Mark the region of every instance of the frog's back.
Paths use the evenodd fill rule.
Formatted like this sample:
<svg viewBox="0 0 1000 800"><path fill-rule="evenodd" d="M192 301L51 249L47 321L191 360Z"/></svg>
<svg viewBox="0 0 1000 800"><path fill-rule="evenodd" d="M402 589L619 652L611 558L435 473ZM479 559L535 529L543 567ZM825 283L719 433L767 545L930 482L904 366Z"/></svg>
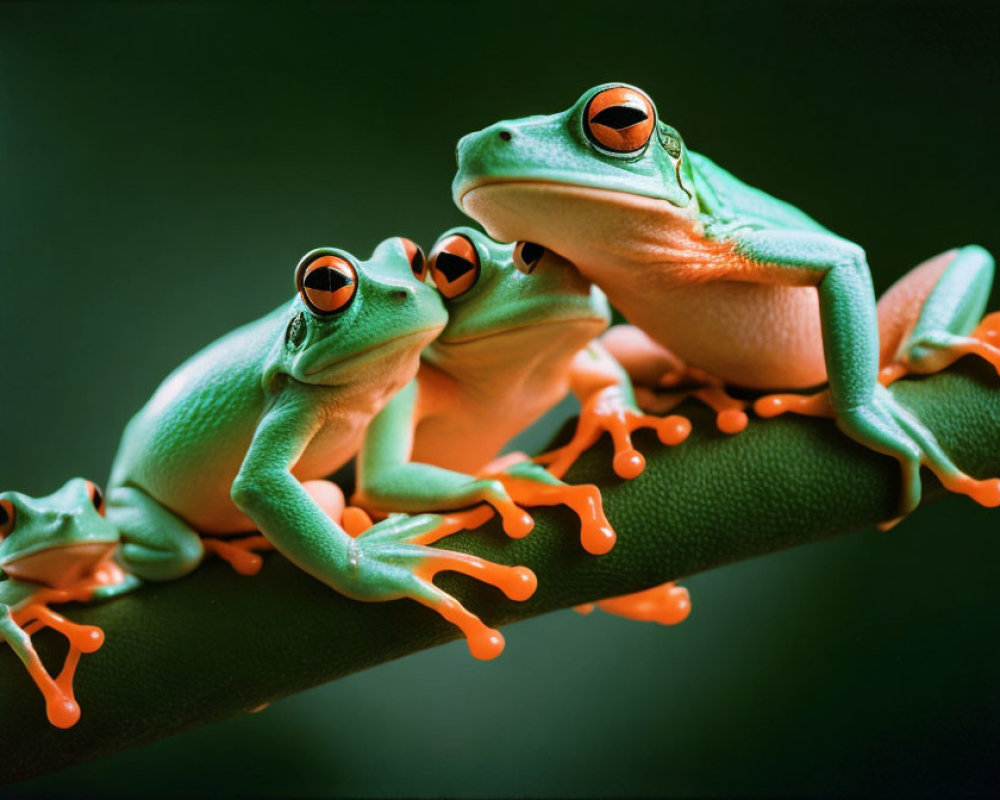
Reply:
<svg viewBox="0 0 1000 800"><path fill-rule="evenodd" d="M745 183L701 154L689 150L689 155L701 210L719 224L755 227L771 229L775 228L830 233L828 229L794 206Z"/></svg>
<svg viewBox="0 0 1000 800"><path fill-rule="evenodd" d="M270 314L231 332L204 348L171 373L127 425L112 470L110 486L129 485L141 487L168 506L170 496L211 493L217 488L209 484L217 480L228 497L228 486L239 467L266 402L262 379L265 361L280 333L284 308L279 308Z"/></svg>

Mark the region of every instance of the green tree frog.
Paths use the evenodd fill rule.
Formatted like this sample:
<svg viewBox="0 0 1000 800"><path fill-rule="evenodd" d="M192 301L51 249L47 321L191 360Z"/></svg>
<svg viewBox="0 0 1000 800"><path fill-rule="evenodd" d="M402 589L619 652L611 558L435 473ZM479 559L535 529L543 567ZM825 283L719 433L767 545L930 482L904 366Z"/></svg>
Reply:
<svg viewBox="0 0 1000 800"><path fill-rule="evenodd" d="M604 290L612 304L649 337L645 345L719 381L758 390L804 389L828 383L828 395L795 399L788 395L760 399L756 409L765 416L793 407L811 414L832 410L839 427L860 443L898 459L902 467L901 515L911 511L921 499L920 466L928 466L949 490L968 494L984 506L1000 505L1000 479L977 480L963 473L942 450L932 433L883 386L904 372L931 373L972 351L1000 368L1000 350L972 333L985 307L994 263L982 247L968 246L939 255L914 270L877 308L865 252L792 206L751 187L686 146L678 131L658 118L652 100L636 86L607 83L586 92L565 112L497 123L460 140L453 196L458 206L500 240L534 242L561 255Z"/></svg>
<svg viewBox="0 0 1000 800"><path fill-rule="evenodd" d="M643 426L655 428L665 443L680 443L690 428L683 418L657 419L637 410L628 376L595 340L608 324L610 313L605 295L557 255L536 246L500 244L472 228L458 227L440 236L425 263L415 266L415 276L436 286L448 310L448 324L424 350L416 378L400 391L371 423L358 460L358 490L355 501L370 509L412 512L459 508L482 502L492 505L503 517L509 533L524 535L527 527L515 503L549 505L563 502L576 510L583 522L582 543L594 555L609 551L616 535L604 516L597 486L569 486L519 453L496 459L507 443L573 391L582 402L584 437L573 437L581 449L606 429L614 433L616 468L633 478L642 467L641 457L631 444L630 431ZM563 449L558 455L562 472L572 460ZM655 595L675 606L678 592Z"/></svg>
<svg viewBox="0 0 1000 800"><path fill-rule="evenodd" d="M512 599L525 599L534 591L535 577L527 568L496 565L463 553L427 547L451 531L439 515L394 516L354 537L342 528L343 496L336 485L323 479L354 457L368 424L417 371L420 351L442 330L448 317L438 294L413 276L411 261L424 259L415 243L397 237L382 242L366 262L342 250L326 247L308 252L296 267L297 296L271 313L232 332L202 350L170 374L126 428L112 470L108 494L109 516L124 540L117 557L126 569L143 579L164 580L182 576L199 564L205 550L200 534L234 534L259 530L276 549L306 572L350 598L374 602L409 597L436 611L463 631L473 656L491 659L502 650L504 638L431 582L441 569L463 572L500 588Z"/></svg>
<svg viewBox="0 0 1000 800"><path fill-rule="evenodd" d="M22 662L43 695L50 723L63 729L73 726L81 716L73 691L73 679L81 654L94 652L103 645L104 635L99 627L73 623L50 609L47 604L106 598L134 589L140 582L117 567L110 558L119 544L119 532L106 518L102 491L93 483L77 477L49 496L35 498L16 492L0 492L0 566L7 578L0 581L0 642L6 642ZM65 636L70 646L59 674L54 678L43 664L32 643L31 635L47 626Z"/></svg>

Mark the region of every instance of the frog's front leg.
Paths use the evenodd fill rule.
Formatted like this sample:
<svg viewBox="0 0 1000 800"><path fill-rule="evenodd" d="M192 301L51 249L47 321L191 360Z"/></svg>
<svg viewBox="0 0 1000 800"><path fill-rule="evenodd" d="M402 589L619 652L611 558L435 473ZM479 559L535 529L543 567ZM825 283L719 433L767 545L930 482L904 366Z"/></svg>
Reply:
<svg viewBox="0 0 1000 800"><path fill-rule="evenodd" d="M632 443L632 433L645 427L655 430L661 443L673 446L682 443L691 432L690 422L682 416L674 415L662 418L642 412L638 407L629 375L609 352L596 340L576 354L571 369L570 386L582 405L575 433L567 444L536 457L536 462L547 466L550 473L561 479L580 455L596 443L605 431L611 435L614 448L613 468L618 476L627 479L636 478L645 468L645 459Z"/></svg>
<svg viewBox="0 0 1000 800"><path fill-rule="evenodd" d="M895 457L901 464L903 479L900 513L907 514L919 504L921 495L920 468L923 464L933 471L948 490L967 494L984 506L1000 505L1000 479L976 480L960 471L940 447L930 430L895 400L890 392L879 384L879 341L875 302L870 273L863 249L852 243L829 234L795 231L765 230L740 233L733 241L736 253L748 260L747 273L757 269L760 275L752 279L817 286L830 395L838 426L851 437L874 450Z"/></svg>
<svg viewBox="0 0 1000 800"><path fill-rule="evenodd" d="M482 475L500 481L514 501L529 506L566 505L576 513L581 523L581 544L587 552L596 555L603 555L612 549L616 541L616 534L604 512L600 489L594 484L569 485L553 476L547 469L531 461L523 453L505 455L486 467Z"/></svg>
<svg viewBox="0 0 1000 800"><path fill-rule="evenodd" d="M432 577L441 570L458 571L500 588L510 599L523 600L532 595L537 581L527 568L498 565L467 554L428 547L420 542L441 525L443 518L428 514L413 517L393 516L353 538L324 511L290 471L324 422L320 413L311 415L292 400L279 399L260 423L231 491L234 503L253 520L277 549L298 567L349 598L365 601L386 601L408 597L431 608L461 629L475 658L493 658L503 649L503 639L499 632L488 627L452 597L433 584Z"/></svg>
<svg viewBox="0 0 1000 800"><path fill-rule="evenodd" d="M24 665L32 679L42 694L45 702L47 717L54 726L61 728L70 728L79 720L81 712L72 691L72 673L75 668L80 651L72 642L66 665L58 678L53 678L45 667L34 648L29 634L18 623L8 606L0 604L0 642L6 641ZM35 620L29 614L26 622Z"/></svg>
<svg viewBox="0 0 1000 800"><path fill-rule="evenodd" d="M517 506L501 483L494 479L476 477L427 464L410 462L418 397L418 385L416 379L395 395L369 425L358 459L358 489L352 501L369 509L410 513L462 508L486 502L500 514L505 532L513 538L521 538L530 532L534 523L530 516Z"/></svg>

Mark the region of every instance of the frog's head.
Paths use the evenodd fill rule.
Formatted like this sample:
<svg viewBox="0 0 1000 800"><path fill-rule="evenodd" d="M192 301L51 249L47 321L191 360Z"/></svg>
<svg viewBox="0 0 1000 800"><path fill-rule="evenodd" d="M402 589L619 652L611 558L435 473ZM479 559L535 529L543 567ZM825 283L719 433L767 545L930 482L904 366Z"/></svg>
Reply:
<svg viewBox="0 0 1000 800"><path fill-rule="evenodd" d="M517 331L558 323L563 331L577 328L586 341L597 336L609 323L609 308L603 294L582 277L573 266L558 256L533 243L502 244L469 227L457 227L443 234L434 245L427 260L426 273L444 299L450 317L437 342L448 345L499 337ZM545 337L547 333L539 331L538 336Z"/></svg>
<svg viewBox="0 0 1000 800"><path fill-rule="evenodd" d="M96 566L110 557L119 541L119 531L104 517L104 499L99 488L91 482L80 478L73 478L54 494L36 499L16 492L0 493L0 568L12 578L60 588L72 585L91 572Z"/></svg>
<svg viewBox="0 0 1000 800"><path fill-rule="evenodd" d="M617 242L641 243L650 239L649 229L691 224L699 213L688 156L682 137L675 129L658 118L654 103L641 89L614 82L586 91L569 110L560 113L501 122L461 138L457 148L458 170L453 183L453 198L460 208L483 225L489 234L503 241L525 240L539 243L578 264L588 248L612 246Z"/></svg>
<svg viewBox="0 0 1000 800"><path fill-rule="evenodd" d="M381 374L417 357L420 350L440 332L447 320L447 314L436 291L415 277L424 270L424 254L416 244L407 239L396 237L380 242L369 260L363 262L342 249L320 248L309 252L300 261L294 274L299 295L291 303L284 335L272 362L301 383L340 385L368 372Z"/></svg>

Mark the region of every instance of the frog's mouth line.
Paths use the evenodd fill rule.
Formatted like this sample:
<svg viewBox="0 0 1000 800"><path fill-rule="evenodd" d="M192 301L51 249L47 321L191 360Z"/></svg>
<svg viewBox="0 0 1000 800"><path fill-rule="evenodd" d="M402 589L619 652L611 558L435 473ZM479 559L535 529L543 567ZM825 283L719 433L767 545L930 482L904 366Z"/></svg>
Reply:
<svg viewBox="0 0 1000 800"><path fill-rule="evenodd" d="M509 186L526 186L551 187L555 193L571 193L590 197L600 202L607 202L617 205L632 205L643 206L648 209L654 204L672 215L683 214L686 208L676 205L667 198L644 194L632 190L590 185L576 181L562 180L556 177L531 178L521 177L497 177L481 176L466 181L455 193L457 204L465 213L469 213L465 207L466 198L475 191L492 187Z"/></svg>
<svg viewBox="0 0 1000 800"><path fill-rule="evenodd" d="M590 316L574 316L527 323L522 325L510 326L500 330L486 332L468 336L453 338L438 337L436 342L445 345L454 345L463 344L495 338L501 338L507 335L530 329L555 325L569 325L577 323L587 323L603 328L607 326L607 319Z"/></svg>
<svg viewBox="0 0 1000 800"><path fill-rule="evenodd" d="M334 362L330 362L311 370L303 371L303 377L309 377L332 371L338 371L346 365L352 365L358 362L366 360L366 357L377 353L381 354L403 349L404 344L414 339L423 338L433 338L433 334L439 332L445 328L443 324L399 336L391 339L365 348Z"/></svg>

